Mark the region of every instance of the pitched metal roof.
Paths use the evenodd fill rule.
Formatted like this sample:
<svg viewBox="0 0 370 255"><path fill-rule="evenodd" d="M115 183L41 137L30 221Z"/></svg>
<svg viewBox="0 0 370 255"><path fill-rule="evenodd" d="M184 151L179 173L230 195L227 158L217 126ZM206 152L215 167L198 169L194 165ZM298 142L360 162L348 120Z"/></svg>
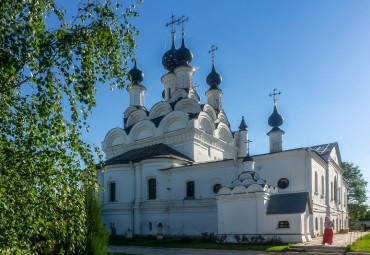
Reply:
<svg viewBox="0 0 370 255"><path fill-rule="evenodd" d="M327 155L331 153L334 147L335 148L337 144L335 141L335 143L323 144L324 145L311 146L310 148L315 151L320 155L322 156Z"/></svg>
<svg viewBox="0 0 370 255"><path fill-rule="evenodd" d="M133 162L131 163L139 162L146 159L155 158L163 158L176 159L185 161L189 162L193 162L193 160L183 154L172 148L162 143L149 146L131 150L107 160L105 162L106 165L121 164L128 163Z"/></svg>
<svg viewBox="0 0 370 255"><path fill-rule="evenodd" d="M308 204L309 212L312 213L308 192L302 192L300 193L296 193L276 194L271 196L268 203L267 210L266 214L292 214L301 213L305 212L307 204Z"/></svg>

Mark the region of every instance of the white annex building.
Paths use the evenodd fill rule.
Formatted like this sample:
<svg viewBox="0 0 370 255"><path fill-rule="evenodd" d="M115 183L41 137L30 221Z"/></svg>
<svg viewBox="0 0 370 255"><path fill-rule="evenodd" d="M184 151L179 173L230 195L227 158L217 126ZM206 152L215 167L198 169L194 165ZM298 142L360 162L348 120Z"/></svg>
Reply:
<svg viewBox="0 0 370 255"><path fill-rule="evenodd" d="M183 32L181 48L175 49L174 31L172 37L172 48L163 55L162 63L167 71L160 79L164 86L163 101L157 103L149 110L143 105L146 88L142 83L144 75L136 66L129 72L133 85L127 88L130 96L130 104L124 112L124 126L111 129L102 143L102 148L106 155L106 170L98 174L99 183L106 189L101 198L104 221L109 231L113 230L118 235L125 235L129 232L139 235L156 235L159 226L165 235L182 235L197 236L205 232L228 236L226 241L235 242L234 235L261 236L265 238L278 237L284 241L293 242L309 241L312 236L323 234L323 223L326 215L334 220L336 233L348 227L347 198L347 187L342 176L341 159L338 144L332 143L315 146L284 150L283 145L284 132L280 127L283 123L283 118L277 110L276 97L278 93L274 90L274 106L268 120L271 130L266 130L269 137L269 147L266 143L266 154L250 156L249 151L248 128L243 117L237 131L231 131L227 116L222 107L222 91L219 87L223 77L216 72L213 60L212 69L206 81L210 88L206 91L207 103L201 103L192 81L195 70L190 64L193 54L185 45Z"/></svg>

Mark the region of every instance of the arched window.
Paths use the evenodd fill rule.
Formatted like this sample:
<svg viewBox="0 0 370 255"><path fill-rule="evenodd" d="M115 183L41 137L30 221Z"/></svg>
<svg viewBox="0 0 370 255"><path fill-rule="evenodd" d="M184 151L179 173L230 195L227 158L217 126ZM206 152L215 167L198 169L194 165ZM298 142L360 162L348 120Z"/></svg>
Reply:
<svg viewBox="0 0 370 255"><path fill-rule="evenodd" d="M189 198L194 198L195 191L194 182L195 181L188 181L186 184L186 197Z"/></svg>
<svg viewBox="0 0 370 255"><path fill-rule="evenodd" d="M148 180L148 199L156 199L156 179L154 178L152 178Z"/></svg>
<svg viewBox="0 0 370 255"><path fill-rule="evenodd" d="M109 185L109 202L115 202L116 200L116 183L114 182L110 182Z"/></svg>
<svg viewBox="0 0 370 255"><path fill-rule="evenodd" d="M325 180L323 175L322 174L321 181L321 193L324 197L325 191Z"/></svg>
<svg viewBox="0 0 370 255"><path fill-rule="evenodd" d="M316 171L315 172L315 194L318 194L318 175Z"/></svg>

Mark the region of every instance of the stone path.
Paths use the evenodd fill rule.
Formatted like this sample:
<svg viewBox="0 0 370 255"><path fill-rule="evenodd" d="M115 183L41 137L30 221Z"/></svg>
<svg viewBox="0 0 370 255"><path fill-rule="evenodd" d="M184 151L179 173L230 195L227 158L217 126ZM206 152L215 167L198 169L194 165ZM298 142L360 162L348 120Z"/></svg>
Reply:
<svg viewBox="0 0 370 255"><path fill-rule="evenodd" d="M351 242L365 234L366 233L349 233L347 234L338 234L334 235L333 245L321 245L322 237L318 237L314 238L311 242L305 243L300 243L293 246L293 250L289 252L283 253L278 253L254 251L242 251L220 250L198 249L172 248L149 247L131 246L108 246L108 252L113 253L126 253L130 254L153 255L229 255L261 255L270 254L268 255L297 254L301 255L307 254L324 255L345 254L345 247ZM346 253L349 254L355 254L359 255L359 253Z"/></svg>

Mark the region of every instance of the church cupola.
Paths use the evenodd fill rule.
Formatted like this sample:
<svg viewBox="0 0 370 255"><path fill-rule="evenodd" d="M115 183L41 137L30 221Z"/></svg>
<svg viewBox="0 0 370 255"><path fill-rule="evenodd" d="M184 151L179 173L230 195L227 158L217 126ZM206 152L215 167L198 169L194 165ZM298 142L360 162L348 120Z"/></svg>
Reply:
<svg viewBox="0 0 370 255"><path fill-rule="evenodd" d="M189 92L193 87L193 82L192 77L196 69L189 65L193 58L193 54L185 45L185 36L184 23L190 20L184 16L183 16L177 20L177 24L182 26L182 43L180 48L176 50L175 57L176 62L176 66L173 71L176 77L177 84L175 89L183 89Z"/></svg>
<svg viewBox="0 0 370 255"><path fill-rule="evenodd" d="M182 41L182 43L180 48L176 50L175 57L177 66L188 66L190 62L191 62L193 58L193 54L185 45L185 40L183 36Z"/></svg>
<svg viewBox="0 0 370 255"><path fill-rule="evenodd" d="M134 66L131 70L130 70L128 74L129 74L129 78L132 83L132 85L140 85L144 78L144 73L140 70L137 67L136 60Z"/></svg>
<svg viewBox="0 0 370 255"><path fill-rule="evenodd" d="M162 59L162 63L165 69L169 71L170 72L172 72L176 66L176 62L175 55L176 51L175 44L175 39L173 35L172 41L172 45L171 49L167 51L164 55Z"/></svg>
<svg viewBox="0 0 370 255"><path fill-rule="evenodd" d="M171 49L166 52L162 58L162 63L165 69L169 71L170 72L172 72L176 66L176 61L175 56L176 52L175 41L175 31L176 33L175 26L173 26L181 20L179 19L175 20L175 17L173 13L171 17L171 22L166 23L166 27L171 26L172 41L172 45Z"/></svg>
<svg viewBox="0 0 370 255"><path fill-rule="evenodd" d="M249 143L250 141L248 139L248 126L247 126L243 115L242 118L241 122L239 126L239 130L235 133L235 137L236 145L238 148L237 152L237 156L238 158L247 156L249 152Z"/></svg>
<svg viewBox="0 0 370 255"><path fill-rule="evenodd" d="M210 53L212 57L212 69L208 76L207 75L206 81L207 83L210 87L208 91L206 91L207 101L207 103L213 107L216 111L220 111L222 108L222 102L221 97L223 93L223 91L218 87L219 85L222 81L222 77L215 69L214 62L215 62L214 58L214 54L215 52L218 48L213 45L212 44L211 49L208 53Z"/></svg>
<svg viewBox="0 0 370 255"><path fill-rule="evenodd" d="M182 41L181 46L180 48L176 50L175 57L177 67L182 66L188 66L190 62L191 62L193 58L193 54L190 49L188 49L185 45L185 40L184 23L188 21L189 19L184 16L182 16L180 20L179 18L178 24L180 24L181 22L182 28Z"/></svg>
<svg viewBox="0 0 370 255"><path fill-rule="evenodd" d="M218 86L222 81L222 77L215 69L214 64L212 64L212 69L210 73L208 75L206 79L207 84L210 86L210 89L219 89Z"/></svg>
<svg viewBox="0 0 370 255"><path fill-rule="evenodd" d="M271 97L274 96L274 109L268 120L268 124L273 128L266 134L270 137L269 138L270 153L275 152L279 152L283 150L283 136L285 132L278 127L282 125L284 121L284 120L283 116L278 112L277 107L277 101L276 97L282 93L276 91L278 90L274 89L272 94L268 95Z"/></svg>
<svg viewBox="0 0 370 255"><path fill-rule="evenodd" d="M144 77L144 73L140 70L137 67L136 60L134 66L129 72L128 75L131 82L131 85L127 87L127 91L129 92L130 98L130 105L133 106L144 106L144 94L146 90L145 86L144 86L140 83L143 81Z"/></svg>

